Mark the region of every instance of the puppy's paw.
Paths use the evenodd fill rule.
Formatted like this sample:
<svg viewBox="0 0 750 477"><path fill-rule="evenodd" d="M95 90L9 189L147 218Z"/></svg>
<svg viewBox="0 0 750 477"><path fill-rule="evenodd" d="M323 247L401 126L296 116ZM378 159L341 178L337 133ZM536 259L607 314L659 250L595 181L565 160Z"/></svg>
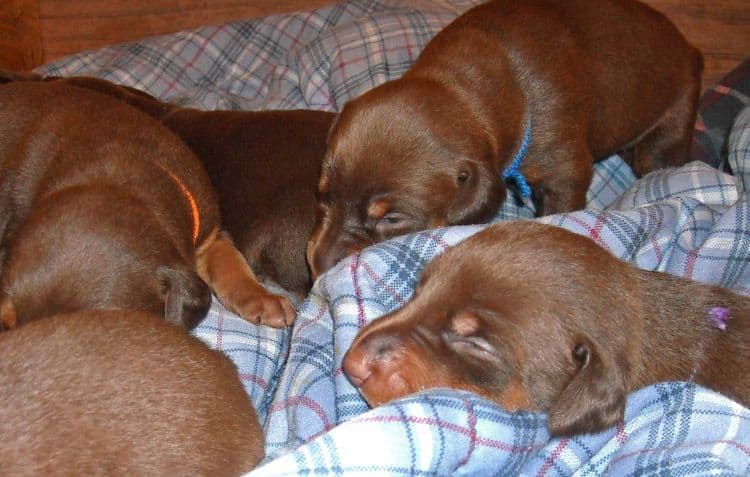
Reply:
<svg viewBox="0 0 750 477"><path fill-rule="evenodd" d="M240 294L242 296L235 296L233 300L233 311L247 321L276 328L284 328L290 326L294 323L296 316L296 311L293 305L286 297L269 292L264 289L259 289Z"/></svg>
<svg viewBox="0 0 750 477"><path fill-rule="evenodd" d="M224 306L248 321L276 328L284 328L292 325L297 315L292 304L286 297L272 293L260 283L247 262L228 236L215 230L212 237L198 249L196 268L199 275L209 286Z"/></svg>

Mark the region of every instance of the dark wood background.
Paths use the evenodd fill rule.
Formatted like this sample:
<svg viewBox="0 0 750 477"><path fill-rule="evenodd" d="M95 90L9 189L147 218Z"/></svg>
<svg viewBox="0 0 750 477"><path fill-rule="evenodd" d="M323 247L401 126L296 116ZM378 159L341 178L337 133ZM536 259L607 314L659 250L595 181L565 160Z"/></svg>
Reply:
<svg viewBox="0 0 750 477"><path fill-rule="evenodd" d="M334 2L330 0L0 0L0 67L24 70L72 53L120 42L211 24L218 24L237 19L257 17L275 13L312 9ZM704 88L709 86L744 59L750 57L750 0L646 0L646 2L670 17L690 41L702 50L705 60Z"/></svg>

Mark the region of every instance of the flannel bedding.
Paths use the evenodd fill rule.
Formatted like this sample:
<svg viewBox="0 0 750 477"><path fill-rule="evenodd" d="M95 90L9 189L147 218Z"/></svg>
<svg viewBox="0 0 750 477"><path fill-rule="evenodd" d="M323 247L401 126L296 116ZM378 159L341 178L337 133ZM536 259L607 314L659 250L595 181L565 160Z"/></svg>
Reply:
<svg viewBox="0 0 750 477"><path fill-rule="evenodd" d="M689 382L669 382L647 387L629 395L625 424L598 434L550 439L542 413L508 412L474 394L444 389L428 390L371 411L341 372L341 359L359 328L407 301L423 266L442 251L484 227L480 225L432 230L393 239L348 258L318 280L301 307L293 330L272 330L244 322L214 302L209 315L195 331L196 335L234 360L266 431L268 458L250 476L313 475L750 475L750 409ZM40 68L41 72L60 76L83 75L96 76L141 89L169 101L206 109L339 109L349 99L404 72L433 35L477 0L389 1L351 0L323 9L197 29L75 55ZM703 96L691 163L679 169L659 171L638 180L616 155L597 164L586 210L538 219L591 237L606 249L642 268L661 271L750 293L750 87L750 60ZM495 221L534 218L530 206L510 198L497 214Z"/></svg>

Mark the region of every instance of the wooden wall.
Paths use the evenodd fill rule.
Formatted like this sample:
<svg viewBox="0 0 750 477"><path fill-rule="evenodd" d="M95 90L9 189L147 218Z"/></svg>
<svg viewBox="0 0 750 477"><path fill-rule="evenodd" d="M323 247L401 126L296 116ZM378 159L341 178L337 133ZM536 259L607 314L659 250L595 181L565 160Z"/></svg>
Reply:
<svg viewBox="0 0 750 477"><path fill-rule="evenodd" d="M705 65L703 85L704 89L712 85L742 61L750 57L750 0L645 0L645 3L666 14L689 40L703 52Z"/></svg>
<svg viewBox="0 0 750 477"><path fill-rule="evenodd" d="M270 14L313 9L332 3L336 0L0 0L0 67L16 69L29 69L70 54L117 43L131 41L150 36L193 28L210 24L219 24L238 19L259 17Z"/></svg>
<svg viewBox="0 0 750 477"><path fill-rule="evenodd" d="M0 68L28 69L71 53L158 34L187 29L207 24L216 24L238 19L262 16L267 14L317 8L336 0L32 0L0 0ZM706 66L704 85L712 84L743 59L750 57L750 0L644 0L669 16L689 39L704 52Z"/></svg>
<svg viewBox="0 0 750 477"><path fill-rule="evenodd" d="M38 11L38 5L36 0L0 0L0 67L17 70L24 70L29 69L42 63L44 57Z"/></svg>
<svg viewBox="0 0 750 477"><path fill-rule="evenodd" d="M238 19L259 17L267 14L312 9L334 2L329 0L124 0L38 0L41 29L44 33L42 40L45 62L76 52L124 41L136 40L145 37L170 32L183 30L210 24L219 24Z"/></svg>

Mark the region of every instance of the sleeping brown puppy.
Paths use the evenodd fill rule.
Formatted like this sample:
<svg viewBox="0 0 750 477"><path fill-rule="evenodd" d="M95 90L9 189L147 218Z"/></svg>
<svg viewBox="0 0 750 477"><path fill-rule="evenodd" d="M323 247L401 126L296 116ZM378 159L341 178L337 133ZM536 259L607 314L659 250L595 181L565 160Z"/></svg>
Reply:
<svg viewBox="0 0 750 477"><path fill-rule="evenodd" d="M301 299L307 295L312 283L309 269L305 257L305 246L314 226L317 183L328 131L335 115L329 112L306 110L279 111L208 111L181 108L162 118L162 123L175 132L199 157L217 191L222 212L222 223L259 279L275 282Z"/></svg>
<svg viewBox="0 0 750 477"><path fill-rule="evenodd" d="M319 182L321 205L307 252L314 277L324 272L343 257L387 238L437 226L486 222L506 197L506 182L534 200L537 216L583 209L594 161L627 149L626 157L638 176L660 167L678 165L687 161L700 86L701 56L665 17L636 0L495 0L469 10L436 35L404 77L381 85L346 104L333 127Z"/></svg>
<svg viewBox="0 0 750 477"><path fill-rule="evenodd" d="M185 475L237 476L252 469L264 456L264 437L256 414L231 361L178 328L148 313L127 311L86 311L37 321L0 335L0 434L4 437L0 452L0 476L73 475L172 476Z"/></svg>
<svg viewBox="0 0 750 477"><path fill-rule="evenodd" d="M230 240L220 233L219 200L199 160L172 132L144 113L106 95L58 82L23 81L0 85L0 244L0 322L6 328L44 316L93 308L121 308L151 311L190 328L205 315L211 300L208 283L224 305L247 319L275 326L287 326L294 318L294 310L287 299L270 293L262 287Z"/></svg>
<svg viewBox="0 0 750 477"><path fill-rule="evenodd" d="M307 294L311 286L310 274L305 257L305 247L314 225L317 183L328 132L335 117L334 113L309 110L274 111L204 111L168 104L138 90L93 77L47 77L47 81L63 82L117 97L159 119L182 139L198 155L218 195L223 227L231 236L235 244L260 280L271 280L301 299ZM20 74L0 71L0 81L41 80L40 76L33 73Z"/></svg>
<svg viewBox="0 0 750 477"><path fill-rule="evenodd" d="M671 380L690 380L729 396L746 406L750 405L750 299L718 287L693 282L658 272L644 271L614 257L590 239L556 227L533 222L512 222L489 227L448 250L425 267L412 299L400 309L362 328L344 359L343 369L371 406L426 388L450 387L474 391L510 410L524 409L548 412L548 427L555 436L599 431L622 421L627 393L650 384Z"/></svg>

